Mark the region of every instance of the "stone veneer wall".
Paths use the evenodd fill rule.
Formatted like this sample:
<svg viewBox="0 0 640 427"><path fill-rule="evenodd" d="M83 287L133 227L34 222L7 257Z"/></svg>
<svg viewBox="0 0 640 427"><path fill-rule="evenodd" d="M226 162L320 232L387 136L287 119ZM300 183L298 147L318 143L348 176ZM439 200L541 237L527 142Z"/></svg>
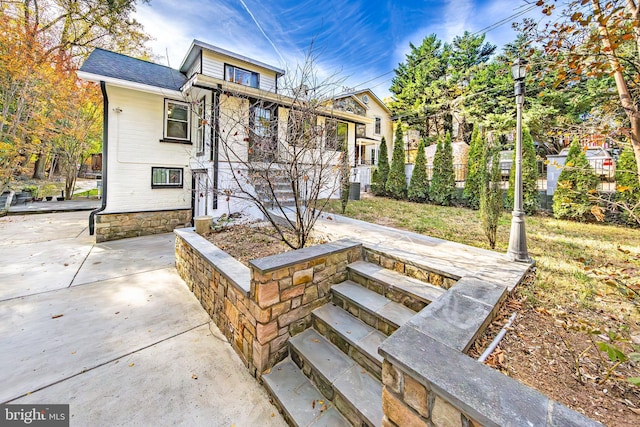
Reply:
<svg viewBox="0 0 640 427"><path fill-rule="evenodd" d="M459 278L432 269L428 269L422 266L416 265L404 260L379 251L372 248L363 247L363 256L364 260L381 266L387 269L392 270L416 279L447 289L453 286Z"/></svg>
<svg viewBox="0 0 640 427"><path fill-rule="evenodd" d="M126 238L170 232L177 228L189 227L191 224L192 213L190 209L180 209L178 210L141 212L136 212L97 214L95 218L95 225L96 242L101 242Z"/></svg>
<svg viewBox="0 0 640 427"><path fill-rule="evenodd" d="M346 280L346 265L361 258L361 244L346 240L321 245L250 261L249 269L190 229L176 230L176 265L178 272L220 329L253 375L258 377L288 355L287 339L311 326L311 311L329 301L329 291L332 284Z"/></svg>

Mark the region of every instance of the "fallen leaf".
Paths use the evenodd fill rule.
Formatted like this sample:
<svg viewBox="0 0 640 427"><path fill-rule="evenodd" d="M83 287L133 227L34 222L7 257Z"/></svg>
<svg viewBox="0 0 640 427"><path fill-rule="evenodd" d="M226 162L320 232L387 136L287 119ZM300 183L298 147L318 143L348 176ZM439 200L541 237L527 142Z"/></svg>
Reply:
<svg viewBox="0 0 640 427"><path fill-rule="evenodd" d="M129 367L133 367L135 364L136 363L133 363L129 364Z"/></svg>
<svg viewBox="0 0 640 427"><path fill-rule="evenodd" d="M68 263L64 263L65 268L66 266L70 266L69 265Z"/></svg>
<svg viewBox="0 0 640 427"><path fill-rule="evenodd" d="M314 338L313 337L312 341L317 343L320 341L318 339Z"/></svg>
<svg viewBox="0 0 640 427"><path fill-rule="evenodd" d="M315 408L316 401L314 399L312 402L312 409L316 409Z"/></svg>
<svg viewBox="0 0 640 427"><path fill-rule="evenodd" d="M75 355L76 353L76 351L71 352L72 355Z"/></svg>
<svg viewBox="0 0 640 427"><path fill-rule="evenodd" d="M195 374L192 374L192 379L197 380L198 378L199 377Z"/></svg>
<svg viewBox="0 0 640 427"><path fill-rule="evenodd" d="M53 319L59 318L63 316L63 314L55 314L57 315L53 315L52 318Z"/></svg>

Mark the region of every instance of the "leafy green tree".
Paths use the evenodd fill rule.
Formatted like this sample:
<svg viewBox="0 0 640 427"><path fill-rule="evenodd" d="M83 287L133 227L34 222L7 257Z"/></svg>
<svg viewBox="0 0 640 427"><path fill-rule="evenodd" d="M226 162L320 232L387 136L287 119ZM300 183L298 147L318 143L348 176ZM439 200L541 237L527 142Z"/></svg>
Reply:
<svg viewBox="0 0 640 427"><path fill-rule="evenodd" d="M555 217L559 219L570 219L582 221L587 220L592 207L591 196L596 193L598 183L599 179L592 171L585 154L583 151L577 138L575 138L571 145L563 168L558 179L558 185L553 196L553 212Z"/></svg>
<svg viewBox="0 0 640 427"><path fill-rule="evenodd" d="M535 214L539 206L539 192L537 188L537 181L538 177L536 153L534 143L529 130L525 128L523 131L522 146L522 169L523 203L523 210L529 215ZM515 155L516 153L514 149L509 180L509 188L506 203L508 208L512 209L514 205L515 173L515 166L516 162Z"/></svg>
<svg viewBox="0 0 640 427"><path fill-rule="evenodd" d="M404 154L404 146L402 124L398 121L396 129L394 146L391 165L385 188L388 195L396 199L401 199L406 198L407 192L407 187L405 171Z"/></svg>
<svg viewBox="0 0 640 427"><path fill-rule="evenodd" d="M465 182L463 197L468 207L475 209L479 208L480 199L483 174L486 167L484 160L485 141L481 133L478 125L474 125L470 146L468 162L468 171Z"/></svg>
<svg viewBox="0 0 640 427"><path fill-rule="evenodd" d="M456 191L455 186L455 178L453 164L453 158L451 138L450 134L446 134L444 143L440 140L438 144L434 158L432 179L429 191L430 200L437 204L446 206L450 205L453 200Z"/></svg>
<svg viewBox="0 0 640 427"><path fill-rule="evenodd" d="M640 225L640 184L636 172L637 168L636 161L633 150L630 147L626 147L621 154L616 166L616 184L617 182L616 204L622 212L622 218L629 224Z"/></svg>
<svg viewBox="0 0 640 427"><path fill-rule="evenodd" d="M386 183L389 173L389 168L388 151L385 137L382 137L379 148L379 153L378 164L377 168L374 172L372 179L372 192L377 196L383 196L387 194L385 189Z"/></svg>
<svg viewBox="0 0 640 427"><path fill-rule="evenodd" d="M417 151L416 158L408 189L408 196L409 200L419 202L424 202L428 200L429 183L426 171L426 160L424 140L421 140L418 146Z"/></svg>
<svg viewBox="0 0 640 427"><path fill-rule="evenodd" d="M486 166L482 167L478 174L481 176L481 187L479 203L480 214L482 227L489 242L491 249L495 249L497 229L499 220L503 210L503 191L501 187L501 172L499 164L499 148L489 148L485 146L483 149L482 162L483 165L492 164L488 171Z"/></svg>

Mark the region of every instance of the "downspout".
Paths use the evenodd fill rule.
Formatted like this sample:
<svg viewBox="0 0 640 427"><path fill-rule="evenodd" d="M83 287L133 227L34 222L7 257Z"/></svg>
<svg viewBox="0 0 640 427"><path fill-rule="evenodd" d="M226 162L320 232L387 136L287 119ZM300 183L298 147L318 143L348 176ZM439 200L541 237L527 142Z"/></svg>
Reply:
<svg viewBox="0 0 640 427"><path fill-rule="evenodd" d="M89 234L94 236L95 228L95 215L105 210L107 206L107 182L108 134L108 107L109 109L108 97L106 89L106 84L104 81L100 81L100 86L103 98L103 138L102 161L102 202L100 207L92 211L89 217Z"/></svg>

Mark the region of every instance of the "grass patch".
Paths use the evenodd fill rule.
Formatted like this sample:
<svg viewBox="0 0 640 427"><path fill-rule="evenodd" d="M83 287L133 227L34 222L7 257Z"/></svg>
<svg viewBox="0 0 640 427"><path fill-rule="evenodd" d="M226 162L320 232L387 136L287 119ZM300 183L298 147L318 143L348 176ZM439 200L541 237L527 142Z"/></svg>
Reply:
<svg viewBox="0 0 640 427"><path fill-rule="evenodd" d="M99 190L96 188L88 190L79 193L75 193L73 196L74 198L83 197L95 197L99 196Z"/></svg>
<svg viewBox="0 0 640 427"><path fill-rule="evenodd" d="M582 315L593 320L602 317L613 317L625 324L637 324L640 318L640 230L601 224L588 224L559 220L543 215L526 217L526 228L529 253L537 262L537 278L529 302L548 309L561 310L576 306L585 311ZM482 230L478 211L454 207L445 207L372 197L348 203L346 215L357 219L407 230L468 245L489 249L488 241ZM505 212L499 222L495 251L506 253L509 239L511 213ZM339 203L331 202L329 211L339 213Z"/></svg>

